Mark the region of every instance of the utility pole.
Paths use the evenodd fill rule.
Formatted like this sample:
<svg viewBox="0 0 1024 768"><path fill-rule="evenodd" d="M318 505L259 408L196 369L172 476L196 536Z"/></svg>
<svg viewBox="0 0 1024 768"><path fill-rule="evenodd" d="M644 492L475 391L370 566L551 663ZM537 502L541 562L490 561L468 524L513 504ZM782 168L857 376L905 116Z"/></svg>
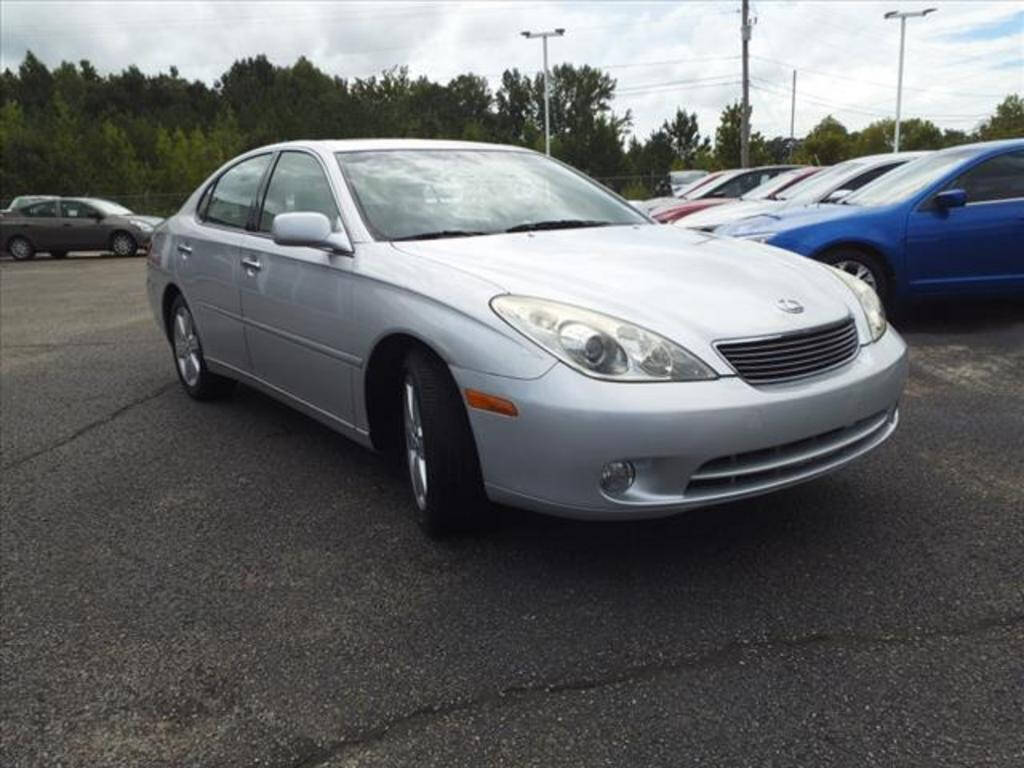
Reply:
<svg viewBox="0 0 1024 768"><path fill-rule="evenodd" d="M742 103L740 149L740 164L743 169L749 167L749 134L750 130L749 119L750 115L749 98L749 78L748 47L751 34L751 27L749 21L749 0L742 0L742 24L741 28L742 46Z"/></svg>
<svg viewBox="0 0 1024 768"><path fill-rule="evenodd" d="M551 31L537 32L524 31L520 34L527 39L541 38L543 45L543 69L544 103L545 145L545 154L550 156L549 82L548 63L548 37L563 37L565 28L557 28Z"/></svg>
<svg viewBox="0 0 1024 768"><path fill-rule="evenodd" d="M795 137L795 112L796 96L797 70L794 68L792 75L791 108L790 133L790 153L791 155Z"/></svg>
<svg viewBox="0 0 1024 768"><path fill-rule="evenodd" d="M928 8L921 11L909 12L890 11L884 14L885 19L899 18L900 22L900 49L898 71L898 84L894 136L894 153L899 152L902 90L902 81L903 77L906 19L912 17L923 17L937 10L936 8Z"/></svg>

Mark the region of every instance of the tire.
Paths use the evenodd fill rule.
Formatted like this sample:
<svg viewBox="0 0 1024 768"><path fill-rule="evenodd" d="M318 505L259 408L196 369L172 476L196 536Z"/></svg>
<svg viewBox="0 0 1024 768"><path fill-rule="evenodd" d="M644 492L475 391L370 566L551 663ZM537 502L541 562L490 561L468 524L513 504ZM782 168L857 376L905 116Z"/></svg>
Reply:
<svg viewBox="0 0 1024 768"><path fill-rule="evenodd" d="M50 251L50 255L52 259L63 259L67 257L67 251Z"/></svg>
<svg viewBox="0 0 1024 768"><path fill-rule="evenodd" d="M405 435L404 457L416 520L428 535L435 537L451 532L471 530L488 526L494 523L494 510L484 492L478 456L465 405L446 365L439 359L425 350L415 349L407 355L404 362L401 392L402 421Z"/></svg>
<svg viewBox="0 0 1024 768"><path fill-rule="evenodd" d="M186 392L195 400L211 400L226 396L232 392L236 384L234 380L210 372L203 357L201 344L190 309L182 296L178 295L172 304L169 319L168 337L176 371L179 379Z"/></svg>
<svg viewBox="0 0 1024 768"><path fill-rule="evenodd" d="M16 236L9 241L7 245L7 249L14 259L20 261L25 261L34 258L35 254L35 249L31 242L24 237Z"/></svg>
<svg viewBox="0 0 1024 768"><path fill-rule="evenodd" d="M841 248L825 254L821 259L824 263L832 265L861 279L873 288L883 303L888 307L889 303L889 277L884 263L877 256L855 249Z"/></svg>
<svg viewBox="0 0 1024 768"><path fill-rule="evenodd" d="M136 254L138 250L138 244L135 238L127 232L121 231L117 231L111 236L110 247L116 256L123 257L131 256Z"/></svg>

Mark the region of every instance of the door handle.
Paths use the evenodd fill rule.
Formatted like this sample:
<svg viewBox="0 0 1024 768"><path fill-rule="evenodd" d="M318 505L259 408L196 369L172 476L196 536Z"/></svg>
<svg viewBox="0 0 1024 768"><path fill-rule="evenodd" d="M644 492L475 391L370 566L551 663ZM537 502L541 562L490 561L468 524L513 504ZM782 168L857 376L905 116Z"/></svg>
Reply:
<svg viewBox="0 0 1024 768"><path fill-rule="evenodd" d="M188 256L192 254L193 248L185 244L178 244L177 249L179 253L185 256Z"/></svg>
<svg viewBox="0 0 1024 768"><path fill-rule="evenodd" d="M259 271L261 268L261 262L257 259L249 257L242 258L242 266L247 270L253 272Z"/></svg>

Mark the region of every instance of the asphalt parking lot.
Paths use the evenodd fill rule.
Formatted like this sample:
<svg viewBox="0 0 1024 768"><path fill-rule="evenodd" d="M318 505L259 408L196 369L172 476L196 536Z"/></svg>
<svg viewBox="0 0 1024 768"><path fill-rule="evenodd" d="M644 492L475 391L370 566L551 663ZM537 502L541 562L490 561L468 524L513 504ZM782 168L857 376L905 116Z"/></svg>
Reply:
<svg viewBox="0 0 1024 768"><path fill-rule="evenodd" d="M192 402L178 388L169 353L145 305L143 259L85 258L0 264L2 482L1 763L14 766L511 766L600 765L1019 766L1024 764L1024 306L1019 303L941 304L914 311L903 323L913 360L900 430L886 446L837 475L770 496L651 523L581 524L507 510L498 531L440 543L425 539L410 521L402 478L378 458L251 389L217 405Z"/></svg>

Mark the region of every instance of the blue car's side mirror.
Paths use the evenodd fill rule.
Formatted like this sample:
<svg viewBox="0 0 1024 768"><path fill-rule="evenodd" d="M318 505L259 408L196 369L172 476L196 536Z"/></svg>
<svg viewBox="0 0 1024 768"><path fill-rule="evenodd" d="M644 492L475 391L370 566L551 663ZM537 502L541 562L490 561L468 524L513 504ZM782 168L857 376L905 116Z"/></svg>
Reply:
<svg viewBox="0 0 1024 768"><path fill-rule="evenodd" d="M965 190L961 189L949 189L939 193L934 197L935 204L939 209L944 210L952 208L965 206L967 202L967 194Z"/></svg>

